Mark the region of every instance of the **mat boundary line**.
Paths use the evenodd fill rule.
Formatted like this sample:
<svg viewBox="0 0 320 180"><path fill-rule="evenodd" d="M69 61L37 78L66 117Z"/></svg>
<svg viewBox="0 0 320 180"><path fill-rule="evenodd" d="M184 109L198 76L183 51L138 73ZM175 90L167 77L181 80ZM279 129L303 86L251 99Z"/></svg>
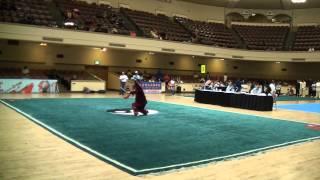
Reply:
<svg viewBox="0 0 320 180"><path fill-rule="evenodd" d="M157 101L151 100L149 101L157 102L165 104L170 104L183 106L187 107L191 107L195 108L211 110L213 111L224 112L236 114L250 116L266 118L274 120L281 120L291 122L305 124L310 124L307 122L302 122L289 119L276 117L270 117L265 115L251 114L247 114L243 112L235 112L226 110L218 109L212 109L208 107L200 107L193 105L184 104L180 104L173 102L169 102ZM217 106L225 108L232 108L230 107L225 107L217 105L211 105L213 106ZM253 111L255 110L252 110L245 109L243 110ZM195 103L198 104L204 104L202 103ZM237 109L242 109L240 108L234 108Z"/></svg>
<svg viewBox="0 0 320 180"><path fill-rule="evenodd" d="M297 140L295 141L291 141L275 145L265 147L251 150L233 154L229 155L212 158L203 160L190 162L186 163L179 164L167 166L156 168L145 169L139 170L139 172L150 171L165 169L179 167L187 166L189 165L202 163L209 162L216 160L219 160L228 158L237 157L243 155L260 152L267 150L273 149L275 148L282 147L287 145L291 145L303 142L305 142L320 139L320 136L316 136L316 137L309 138Z"/></svg>
<svg viewBox="0 0 320 180"><path fill-rule="evenodd" d="M51 132L73 143L81 148L82 148L96 156L115 164L118 166L128 170L134 173L138 173L149 172L153 171L170 169L188 166L196 165L201 163L212 162L216 160L220 160L228 158L237 157L243 155L248 155L254 153L261 152L267 150L285 146L314 140L320 139L320 136L297 140L274 145L256 149L251 150L233 154L212 158L197 161L187 162L188 163L175 164L167 166L153 168L138 170L135 169L125 165L96 151L65 135L45 124L35 118L15 107L7 103L2 100L0 100L0 102L16 111L17 112L28 118L32 121L42 126L47 129ZM296 121L292 121L290 122L294 122ZM300 122L295 122L298 123Z"/></svg>
<svg viewBox="0 0 320 180"><path fill-rule="evenodd" d="M0 100L0 102L16 111L17 112L30 119L31 120L47 129L53 133L67 140L84 149L101 158L105 160L115 164L121 167L129 170L135 173L136 173L139 171L135 169L125 165L115 160L100 153L94 150L67 136L54 129L42 122L33 117L17 108L7 103L2 100Z"/></svg>

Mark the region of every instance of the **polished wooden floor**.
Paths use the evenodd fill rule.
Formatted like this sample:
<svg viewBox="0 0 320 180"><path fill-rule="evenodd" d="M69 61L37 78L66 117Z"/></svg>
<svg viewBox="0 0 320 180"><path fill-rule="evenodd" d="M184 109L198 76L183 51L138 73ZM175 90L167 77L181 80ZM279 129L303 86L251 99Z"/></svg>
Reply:
<svg viewBox="0 0 320 180"><path fill-rule="evenodd" d="M320 179L320 140L298 144L266 151L266 152L240 158L188 168L156 174L152 174L141 176L133 176L114 167L77 148L54 135L2 104L0 104L0 180L7 179L118 179L138 179L142 180L147 179L199 179L203 180L224 179L273 179L312 180ZM180 96L152 95L148 95L149 100L161 101L169 103L174 103L233 112L278 118L280 119L320 124L320 113L309 113L277 109L271 112L260 112L215 106L195 103L192 98ZM69 98L80 97L84 98L91 97L97 98L114 97L119 96L115 93L108 93L104 95L65 94L55 95L1 95L0 98L50 98L65 97ZM310 103L301 101L289 103Z"/></svg>

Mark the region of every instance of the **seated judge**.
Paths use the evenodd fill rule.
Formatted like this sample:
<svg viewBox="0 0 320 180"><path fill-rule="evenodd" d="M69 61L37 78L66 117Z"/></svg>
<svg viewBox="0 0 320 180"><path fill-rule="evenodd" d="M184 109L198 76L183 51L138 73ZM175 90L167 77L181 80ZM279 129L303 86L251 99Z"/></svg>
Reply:
<svg viewBox="0 0 320 180"><path fill-rule="evenodd" d="M229 81L228 84L227 89L226 87L226 92L235 92L235 88L233 83L231 82L233 81Z"/></svg>
<svg viewBox="0 0 320 180"><path fill-rule="evenodd" d="M261 94L262 92L262 85L258 84L256 84L254 88L249 92L252 94Z"/></svg>
<svg viewBox="0 0 320 180"><path fill-rule="evenodd" d="M213 82L209 79L205 82L204 87L204 89L207 90L212 90Z"/></svg>

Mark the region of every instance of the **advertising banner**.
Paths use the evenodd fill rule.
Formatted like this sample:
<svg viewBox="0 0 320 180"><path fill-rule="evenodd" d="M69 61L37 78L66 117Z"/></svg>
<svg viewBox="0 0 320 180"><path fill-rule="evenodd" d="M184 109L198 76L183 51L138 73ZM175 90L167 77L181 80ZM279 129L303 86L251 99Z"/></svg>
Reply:
<svg viewBox="0 0 320 180"><path fill-rule="evenodd" d="M150 94L151 94L161 93L161 82L141 82L140 84L145 93Z"/></svg>
<svg viewBox="0 0 320 180"><path fill-rule="evenodd" d="M58 92L58 89L57 80L53 80L29 79L0 79L0 93L21 93L25 94L34 93L54 93Z"/></svg>

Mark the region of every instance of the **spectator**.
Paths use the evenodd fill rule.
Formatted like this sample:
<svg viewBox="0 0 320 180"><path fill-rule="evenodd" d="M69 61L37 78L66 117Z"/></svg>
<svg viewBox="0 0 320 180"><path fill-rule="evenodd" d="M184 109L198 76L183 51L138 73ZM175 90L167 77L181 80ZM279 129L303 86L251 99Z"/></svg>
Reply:
<svg viewBox="0 0 320 180"><path fill-rule="evenodd" d="M171 95L173 95L175 94L175 80L173 78L169 81L168 86L169 91L170 89Z"/></svg>
<svg viewBox="0 0 320 180"><path fill-rule="evenodd" d="M276 86L276 93L279 97L281 93L281 87L282 87L280 82L278 82Z"/></svg>
<svg viewBox="0 0 320 180"><path fill-rule="evenodd" d="M24 66L22 70L22 73L24 77L28 77L30 73L30 71L28 67L29 66Z"/></svg>
<svg viewBox="0 0 320 180"><path fill-rule="evenodd" d="M135 71L135 72L131 79L137 81L141 80L141 76L140 76L138 71Z"/></svg>
<svg viewBox="0 0 320 180"><path fill-rule="evenodd" d="M256 86L252 89L250 93L253 94L261 94L262 92L262 85L258 84L256 84Z"/></svg>
<svg viewBox="0 0 320 180"><path fill-rule="evenodd" d="M226 92L235 92L235 89L233 84L231 80L230 82L229 80L228 85L226 89Z"/></svg>
<svg viewBox="0 0 320 180"><path fill-rule="evenodd" d="M131 79L133 75L132 74L131 70L130 69L126 71L128 72L126 73L129 79Z"/></svg>
<svg viewBox="0 0 320 180"><path fill-rule="evenodd" d="M159 39L159 36L157 30L153 29L150 31L151 36L154 38Z"/></svg>
<svg viewBox="0 0 320 180"><path fill-rule="evenodd" d="M124 95L126 90L125 89L125 85L128 79L128 76L124 73L126 72L122 72L122 73L119 78L120 82L120 95Z"/></svg>
<svg viewBox="0 0 320 180"><path fill-rule="evenodd" d="M161 70L162 69L158 69L158 70L155 76L156 79L154 80L159 81L163 81L163 74Z"/></svg>
<svg viewBox="0 0 320 180"><path fill-rule="evenodd" d="M212 90L213 86L213 82L209 79L205 82L204 87L204 89L208 90Z"/></svg>

